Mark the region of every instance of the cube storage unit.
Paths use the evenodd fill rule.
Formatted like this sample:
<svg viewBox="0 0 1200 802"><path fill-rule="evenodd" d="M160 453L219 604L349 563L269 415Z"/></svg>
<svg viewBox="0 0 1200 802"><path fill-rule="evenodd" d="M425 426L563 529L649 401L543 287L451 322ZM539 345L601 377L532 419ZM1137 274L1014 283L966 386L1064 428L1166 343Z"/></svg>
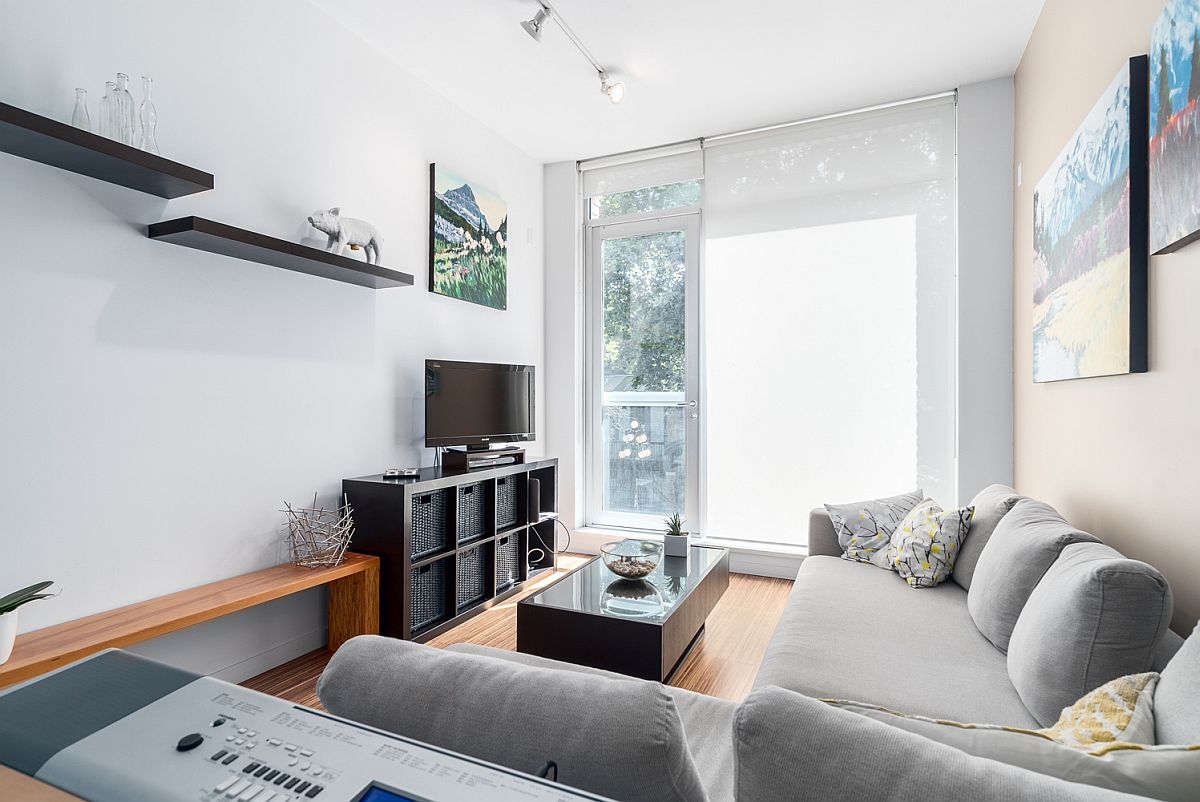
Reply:
<svg viewBox="0 0 1200 802"><path fill-rule="evenodd" d="M351 549L381 557L381 632L387 636L424 641L484 610L517 591L526 580L554 567L555 522L542 516L540 521L528 521L530 477L539 480L539 509L546 514L558 510L556 458L470 471L424 468L417 477L390 479L375 475L343 480L343 491L353 511L355 529Z"/></svg>

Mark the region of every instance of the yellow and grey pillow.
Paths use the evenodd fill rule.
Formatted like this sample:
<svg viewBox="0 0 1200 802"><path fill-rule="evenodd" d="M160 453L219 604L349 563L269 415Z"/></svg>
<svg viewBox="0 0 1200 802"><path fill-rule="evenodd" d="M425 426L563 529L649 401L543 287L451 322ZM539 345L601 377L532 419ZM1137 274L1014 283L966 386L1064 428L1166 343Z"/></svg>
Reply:
<svg viewBox="0 0 1200 802"><path fill-rule="evenodd" d="M958 552L967 534L974 512L974 507L945 510L928 497L911 510L892 534L888 551L890 567L901 575L912 588L934 587L950 578Z"/></svg>
<svg viewBox="0 0 1200 802"><path fill-rule="evenodd" d="M827 704L915 733L972 754L1066 780L1170 802L1195 802L1200 784L1200 745L1154 745L1153 696L1159 675L1152 673L1120 677L1089 693L1064 711L1053 727L1035 730L996 725L967 723L903 714L877 705L841 700L824 699Z"/></svg>

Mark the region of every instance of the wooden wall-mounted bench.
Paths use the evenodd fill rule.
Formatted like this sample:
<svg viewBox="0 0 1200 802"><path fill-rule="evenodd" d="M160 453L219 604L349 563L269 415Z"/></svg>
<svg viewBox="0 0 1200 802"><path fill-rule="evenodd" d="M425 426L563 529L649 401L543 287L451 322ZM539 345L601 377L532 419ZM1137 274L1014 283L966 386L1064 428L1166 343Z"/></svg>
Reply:
<svg viewBox="0 0 1200 802"><path fill-rule="evenodd" d="M379 558L349 552L340 566L311 569L285 564L174 593L19 635L10 661L0 666L0 687L29 679L110 647L124 647L311 588L329 585L328 646L333 651L352 636L379 633Z"/></svg>

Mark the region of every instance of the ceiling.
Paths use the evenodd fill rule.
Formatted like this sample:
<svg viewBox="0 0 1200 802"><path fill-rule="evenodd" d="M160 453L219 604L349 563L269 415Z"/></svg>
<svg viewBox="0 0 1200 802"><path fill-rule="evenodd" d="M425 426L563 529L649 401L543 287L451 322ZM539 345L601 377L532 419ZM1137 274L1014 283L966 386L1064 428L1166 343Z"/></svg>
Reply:
<svg viewBox="0 0 1200 802"><path fill-rule="evenodd" d="M624 102L614 106L600 92L596 73L556 26L549 24L539 45L518 26L539 8L533 0L313 0L351 30L536 159L546 162L578 159L803 118L947 90L963 84L1014 74L1044 0L761 0L756 4L693 0L550 0L613 78L627 84Z"/></svg>

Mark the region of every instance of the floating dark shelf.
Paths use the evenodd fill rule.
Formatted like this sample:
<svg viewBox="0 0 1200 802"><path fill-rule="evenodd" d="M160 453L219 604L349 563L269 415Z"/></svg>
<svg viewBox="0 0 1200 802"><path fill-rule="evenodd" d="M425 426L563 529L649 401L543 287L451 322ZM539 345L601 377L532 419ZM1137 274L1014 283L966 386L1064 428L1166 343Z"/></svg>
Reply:
<svg viewBox="0 0 1200 802"><path fill-rule="evenodd" d="M148 237L192 248L375 289L411 286L414 280L411 275L354 259L201 218L190 216L149 225Z"/></svg>
<svg viewBox="0 0 1200 802"><path fill-rule="evenodd" d="M0 103L0 151L132 189L170 199L213 189L215 180L212 175L144 151L4 103Z"/></svg>

